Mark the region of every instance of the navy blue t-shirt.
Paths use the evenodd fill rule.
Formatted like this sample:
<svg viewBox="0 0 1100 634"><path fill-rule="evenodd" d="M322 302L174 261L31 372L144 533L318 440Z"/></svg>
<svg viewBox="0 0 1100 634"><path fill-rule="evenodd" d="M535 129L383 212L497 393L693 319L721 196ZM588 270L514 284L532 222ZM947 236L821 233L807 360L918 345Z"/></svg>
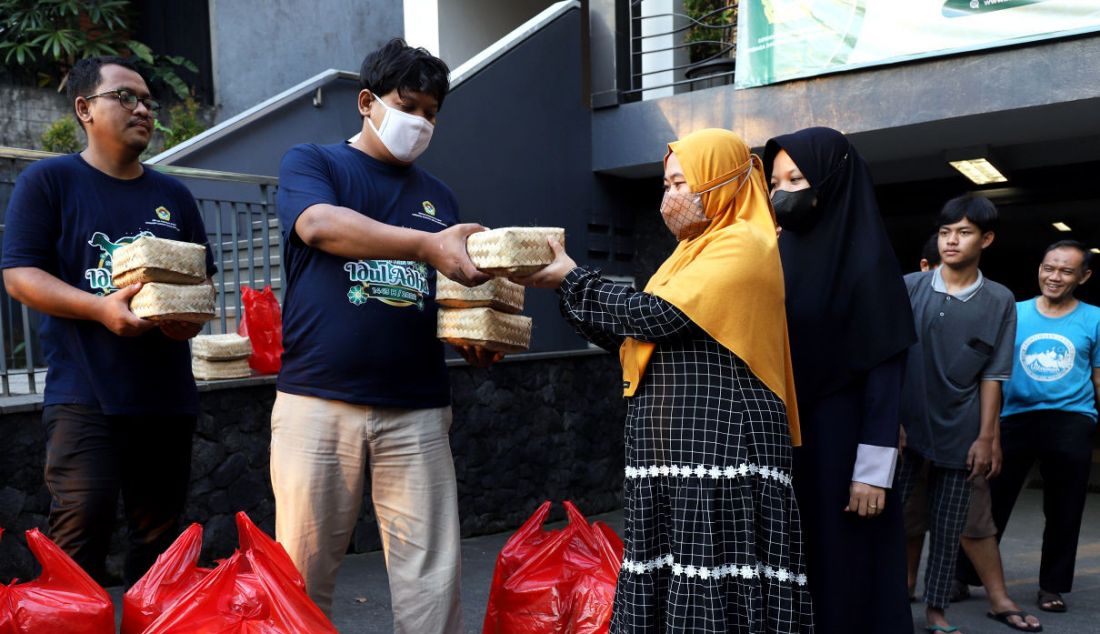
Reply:
<svg viewBox="0 0 1100 634"><path fill-rule="evenodd" d="M6 213L1 268L28 267L40 268L74 287L103 296L116 290L111 284L112 250L144 235L207 245L207 271L211 275L216 271L201 217L189 189L175 179L146 168L139 178L128 180L116 179L88 165L78 153L36 162L25 169L18 178ZM48 369L43 404L76 404L97 407L106 415L198 414L198 399L190 365L189 343L167 338L157 327L137 337L119 337L97 322L43 316L40 334Z"/></svg>
<svg viewBox="0 0 1100 634"><path fill-rule="evenodd" d="M284 355L277 386L280 391L364 405L415 409L446 406L451 399L442 343L436 338L435 271L422 262L386 260L350 260L306 246L293 230L302 211L318 203L349 208L386 224L436 233L457 222L457 203L451 190L439 180L415 166L400 167L380 162L347 144L326 145L298 145L287 152L282 161L277 205L284 241L283 271L285 280L283 326Z"/></svg>

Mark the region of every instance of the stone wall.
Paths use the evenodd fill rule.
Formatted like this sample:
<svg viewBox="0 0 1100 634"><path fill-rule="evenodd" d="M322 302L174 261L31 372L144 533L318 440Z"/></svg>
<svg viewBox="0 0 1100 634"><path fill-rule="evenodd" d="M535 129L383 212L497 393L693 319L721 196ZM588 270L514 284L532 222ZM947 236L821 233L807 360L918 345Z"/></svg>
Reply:
<svg viewBox="0 0 1100 634"><path fill-rule="evenodd" d="M451 368L455 415L451 437L459 489L462 535L467 536L515 529L542 501L571 499L588 515L608 511L620 505L623 467L622 428L626 408L619 396L618 362L612 355L599 354L564 358L516 360L481 370L462 365ZM205 532L203 559L208 564L231 553L237 542L233 514L242 509L263 529L273 535L274 511L268 468L269 420L275 385L267 378L203 386L201 414L193 444L192 482L185 520L203 523ZM17 536L30 527L45 528L50 498L41 480L44 452L39 409L34 406L5 409L0 420L0 524L10 537L0 543L0 584L13 578L30 579L38 573L35 564ZM368 495L349 550L361 553L381 547ZM124 532L118 522L108 569L117 575L121 569ZM558 504L550 519L562 519L562 508Z"/></svg>
<svg viewBox="0 0 1100 634"><path fill-rule="evenodd" d="M0 145L32 149L42 149L41 136L50 125L59 118L71 115L67 98L52 88L40 88L5 85L0 85L0 103L6 104L0 115Z"/></svg>

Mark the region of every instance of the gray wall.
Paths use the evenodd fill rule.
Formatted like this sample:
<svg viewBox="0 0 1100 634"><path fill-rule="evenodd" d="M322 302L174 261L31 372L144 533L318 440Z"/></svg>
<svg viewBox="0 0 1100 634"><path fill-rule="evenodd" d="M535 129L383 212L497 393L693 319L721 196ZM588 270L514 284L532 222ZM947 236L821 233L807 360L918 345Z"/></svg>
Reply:
<svg viewBox="0 0 1100 634"><path fill-rule="evenodd" d="M511 0L505 3L498 0L439 0L438 5L439 39L439 56L453 68L466 61L552 4L556 0Z"/></svg>
<svg viewBox="0 0 1100 634"><path fill-rule="evenodd" d="M0 145L32 149L42 149L41 135L53 122L60 118L72 116L71 106L64 95L51 88L40 88L0 85L0 103L5 104L0 114ZM83 134L78 131L78 141L83 142Z"/></svg>
<svg viewBox="0 0 1100 634"><path fill-rule="evenodd" d="M742 90L726 86L597 110L593 117L593 170L633 176L657 174L668 141L705 126L733 129L751 146L760 147L772 136L811 126L830 126L851 135L874 170L877 182L939 178L953 175L942 156L944 149L983 144L1029 148L1025 153L1009 149L1010 168L1096 159L1100 156L1100 35L1087 36L886 66ZM1049 141L1074 140L1061 145ZM1036 152L1031 145L1046 144Z"/></svg>
<svg viewBox="0 0 1100 634"><path fill-rule="evenodd" d="M357 71L365 55L393 37L402 37L404 33L402 0L271 0L262 4L245 0L210 0L211 39L216 104L219 108L218 121L224 120L328 68L348 69Z"/></svg>
<svg viewBox="0 0 1100 634"><path fill-rule="evenodd" d="M322 87L321 106L314 105L315 92L303 95L247 125L225 133L207 142L185 156L167 161L174 165L249 174L277 176L280 162L285 152L295 145L302 143L330 144L342 141L359 131L363 122L355 105L359 87L357 80L335 79Z"/></svg>

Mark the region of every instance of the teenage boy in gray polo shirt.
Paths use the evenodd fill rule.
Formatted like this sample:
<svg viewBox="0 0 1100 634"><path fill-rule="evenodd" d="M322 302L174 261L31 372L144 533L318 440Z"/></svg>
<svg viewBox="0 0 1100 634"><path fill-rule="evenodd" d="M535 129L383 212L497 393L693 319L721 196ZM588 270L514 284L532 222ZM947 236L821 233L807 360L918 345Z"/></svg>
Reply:
<svg viewBox="0 0 1100 634"><path fill-rule="evenodd" d="M910 349L902 399L907 446L895 482L904 503L926 464L931 536L929 561L926 573L926 616L930 631L954 632L945 616L954 577L959 540L968 510L972 478L995 476L1001 465L997 427L1002 383L1010 378L1015 330L1015 302L1012 293L1003 286L984 278L978 267L982 251L993 242L997 210L987 198L966 196L948 201L937 219L939 250L943 265L932 271L906 275L919 341Z"/></svg>

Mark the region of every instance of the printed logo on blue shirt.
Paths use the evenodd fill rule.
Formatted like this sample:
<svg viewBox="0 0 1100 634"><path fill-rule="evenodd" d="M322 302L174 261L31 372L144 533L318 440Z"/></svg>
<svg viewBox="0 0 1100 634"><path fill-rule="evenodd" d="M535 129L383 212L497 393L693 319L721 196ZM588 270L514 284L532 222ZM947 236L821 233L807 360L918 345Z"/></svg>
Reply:
<svg viewBox="0 0 1100 634"><path fill-rule="evenodd" d="M155 218L147 221L144 224L152 226L156 226L168 228L178 232L180 231L175 222L171 222L172 215L169 209L162 205L155 208L154 212Z"/></svg>
<svg viewBox="0 0 1100 634"><path fill-rule="evenodd" d="M1067 338L1061 335L1053 333L1038 333L1027 338L1021 345L1019 359L1026 374L1035 381L1044 382L1051 382L1062 378L1068 374L1073 367L1076 354L1076 350L1072 342Z"/></svg>
<svg viewBox="0 0 1100 634"><path fill-rule="evenodd" d="M355 306L363 305L370 299L376 299L388 305L398 307L416 306L420 310L424 310L425 298L429 294L428 275L428 267L421 262L389 260L362 260L354 262L346 262L343 268L348 273L350 281L357 283L350 288L347 294L348 301Z"/></svg>
<svg viewBox="0 0 1100 634"><path fill-rule="evenodd" d="M113 284L112 278L113 252L118 248L132 242L141 237L155 237L151 232L143 231L133 236L125 236L113 242L106 233L96 231L88 242L90 246L96 247L100 252L99 262L95 268L87 269L84 276L89 282L91 289L101 295L107 295L118 290Z"/></svg>

